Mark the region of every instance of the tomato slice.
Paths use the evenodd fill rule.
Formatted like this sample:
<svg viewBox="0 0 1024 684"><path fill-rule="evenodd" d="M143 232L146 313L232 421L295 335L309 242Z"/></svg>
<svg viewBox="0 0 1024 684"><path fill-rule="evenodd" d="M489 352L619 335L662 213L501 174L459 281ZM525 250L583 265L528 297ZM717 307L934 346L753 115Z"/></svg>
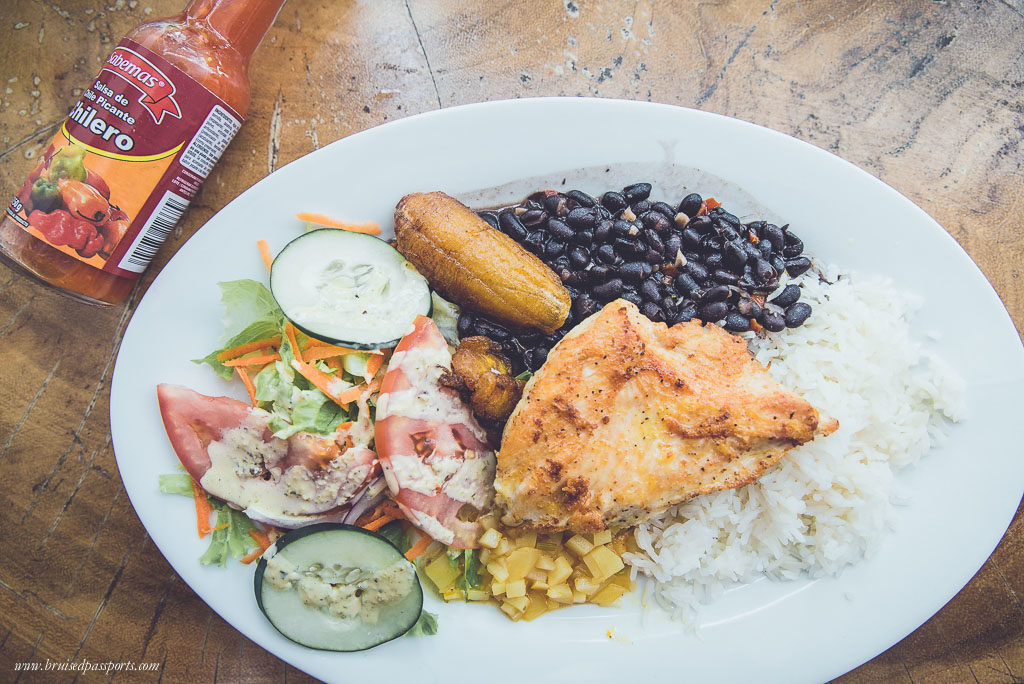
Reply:
<svg viewBox="0 0 1024 684"><path fill-rule="evenodd" d="M364 446L352 446L344 432L332 437L299 432L286 440L275 438L266 424L271 414L229 397L209 397L184 387L161 384L156 389L164 425L173 449L188 473L208 493L244 510L252 519L277 526L291 528L343 517L347 507L381 473L375 453Z"/></svg>
<svg viewBox="0 0 1024 684"><path fill-rule="evenodd" d="M446 342L434 322L429 317L419 316L397 346L382 381L376 412L375 444L391 495L406 515L418 528L435 539L456 548L476 548L483 526L467 518L466 512L480 514L492 507L495 454L484 431L457 392L438 383L442 374L451 370L451 355Z"/></svg>

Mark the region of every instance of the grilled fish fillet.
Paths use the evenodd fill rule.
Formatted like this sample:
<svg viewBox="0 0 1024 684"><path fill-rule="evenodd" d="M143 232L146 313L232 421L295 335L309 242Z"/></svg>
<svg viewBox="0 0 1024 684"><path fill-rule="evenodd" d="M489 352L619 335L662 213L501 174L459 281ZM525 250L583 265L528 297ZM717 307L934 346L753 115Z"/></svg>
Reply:
<svg viewBox="0 0 1024 684"><path fill-rule="evenodd" d="M585 533L635 524L664 509L704 493L741 486L756 480L791 448L838 428L835 420L821 421L814 406L782 388L750 354L743 340L715 326L693 321L671 327L648 320L631 302L615 300L576 327L553 348L544 366L527 384L524 395L506 426L497 459L496 500L504 509L503 522L547 531L568 530Z"/></svg>

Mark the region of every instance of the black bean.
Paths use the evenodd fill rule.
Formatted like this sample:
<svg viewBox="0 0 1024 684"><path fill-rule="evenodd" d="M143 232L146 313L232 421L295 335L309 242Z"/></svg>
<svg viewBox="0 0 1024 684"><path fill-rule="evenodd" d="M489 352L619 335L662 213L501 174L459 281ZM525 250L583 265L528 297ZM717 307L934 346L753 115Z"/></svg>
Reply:
<svg viewBox="0 0 1024 684"><path fill-rule="evenodd" d="M601 220L594 229L593 240L599 243L605 242L611 234L614 223L612 220Z"/></svg>
<svg viewBox="0 0 1024 684"><path fill-rule="evenodd" d="M523 213L520 218L524 225L531 227L539 225L545 222L548 218L548 213L541 209L532 209Z"/></svg>
<svg viewBox="0 0 1024 684"><path fill-rule="evenodd" d="M711 278L718 283L725 285L736 285L741 277L733 272L721 269L717 269L711 274Z"/></svg>
<svg viewBox="0 0 1024 684"><path fill-rule="evenodd" d="M705 234L714 230L714 225L711 219L706 216L698 216L691 219L687 226L700 234Z"/></svg>
<svg viewBox="0 0 1024 684"><path fill-rule="evenodd" d="M786 266L785 260L780 254L776 253L771 257L770 262L771 266L775 269L776 273L780 273L784 271Z"/></svg>
<svg viewBox="0 0 1024 684"><path fill-rule="evenodd" d="M660 213L670 220L673 220L677 211L667 203L659 200L651 205L651 209Z"/></svg>
<svg viewBox="0 0 1024 684"><path fill-rule="evenodd" d="M546 210L552 215L563 215L567 212L565 196L557 193L544 197L543 204Z"/></svg>
<svg viewBox="0 0 1024 684"><path fill-rule="evenodd" d="M591 228L595 226L598 218L597 212L590 208L578 207L569 212L566 218L567 223L576 229Z"/></svg>
<svg viewBox="0 0 1024 684"><path fill-rule="evenodd" d="M576 232L573 238L573 241L586 247L590 247L594 240L594 231L589 229L585 229Z"/></svg>
<svg viewBox="0 0 1024 684"><path fill-rule="evenodd" d="M564 285L568 286L578 286L583 284L583 281L579 271L574 271L567 268L560 268L558 272L559 277Z"/></svg>
<svg viewBox="0 0 1024 684"><path fill-rule="evenodd" d="M644 302L640 307L641 312L647 317L653 321L660 322L665 320L664 312L658 304L651 302Z"/></svg>
<svg viewBox="0 0 1024 684"><path fill-rule="evenodd" d="M683 270L696 280L701 280L705 279L709 276L709 272L700 261L693 259L688 259Z"/></svg>
<svg viewBox="0 0 1024 684"><path fill-rule="evenodd" d="M552 267L556 269L569 268L571 265L569 258L566 254L562 254L556 258L551 262Z"/></svg>
<svg viewBox="0 0 1024 684"><path fill-rule="evenodd" d="M659 302L666 314L666 319L672 318L670 314L675 312L678 307L675 300L672 296L664 296Z"/></svg>
<svg viewBox="0 0 1024 684"><path fill-rule="evenodd" d="M488 337L493 340L500 342L509 339L510 335L509 331L503 326L499 324L483 318L478 318L473 325L473 329L476 334Z"/></svg>
<svg viewBox="0 0 1024 684"><path fill-rule="evenodd" d="M610 244L603 244L594 253L594 257L599 261L605 264L611 264L615 262L616 256L614 247Z"/></svg>
<svg viewBox="0 0 1024 684"><path fill-rule="evenodd" d="M557 218L550 218L546 223L544 227L553 236L561 240L569 240L575 235L575 231L568 225L564 219Z"/></svg>
<svg viewBox="0 0 1024 684"><path fill-rule="evenodd" d="M541 346L533 348L533 352L534 360L538 367L543 364L546 359L548 355L548 349Z"/></svg>
<svg viewBox="0 0 1024 684"><path fill-rule="evenodd" d="M785 245L782 250L783 256L790 258L799 256L803 251L804 245L801 239L791 232L787 232L785 236Z"/></svg>
<svg viewBox="0 0 1024 684"><path fill-rule="evenodd" d="M746 297L741 297L737 304L737 311L748 318L756 319L761 314L762 308L757 302L750 298Z"/></svg>
<svg viewBox="0 0 1024 684"><path fill-rule="evenodd" d="M665 253L669 258L674 259L677 253L680 253L682 249L682 241L680 236L676 234L670 234L665 240Z"/></svg>
<svg viewBox="0 0 1024 684"><path fill-rule="evenodd" d="M644 302L643 299L636 289L632 288L626 288L620 296L621 298L631 302L639 308Z"/></svg>
<svg viewBox="0 0 1024 684"><path fill-rule="evenodd" d="M566 243L553 238L547 241L544 248L544 254L546 258L553 259L563 254L566 248Z"/></svg>
<svg viewBox="0 0 1024 684"><path fill-rule="evenodd" d="M472 328L474 321L474 317L470 312L462 311L459 316L457 323L457 331L459 336L463 337L467 336Z"/></svg>
<svg viewBox="0 0 1024 684"><path fill-rule="evenodd" d="M785 314L785 326L791 328L795 328L803 324L812 312L811 306L803 302L797 302L787 308Z"/></svg>
<svg viewBox="0 0 1024 684"><path fill-rule="evenodd" d="M623 219L619 219L614 221L611 232L615 237L629 237L632 231L636 230L636 226L631 222Z"/></svg>
<svg viewBox="0 0 1024 684"><path fill-rule="evenodd" d="M582 320L597 312L602 306L588 294L582 294L574 300L572 306L572 310L577 320Z"/></svg>
<svg viewBox="0 0 1024 684"><path fill-rule="evenodd" d="M651 183L640 182L628 186L623 189L622 193L626 199L631 204L641 200L646 200L650 195L652 188Z"/></svg>
<svg viewBox="0 0 1024 684"><path fill-rule="evenodd" d="M660 283L652 279L648 279L643 282L640 287L640 295L646 300L652 302L658 302L662 297L662 293Z"/></svg>
<svg viewBox="0 0 1024 684"><path fill-rule="evenodd" d="M739 242L741 247L745 252L750 260L763 256L757 246L742 238Z"/></svg>
<svg viewBox="0 0 1024 684"><path fill-rule="evenodd" d="M762 237L765 239L770 240L774 247L778 248L780 246L784 244L784 235L782 229L776 225L769 223L764 228Z"/></svg>
<svg viewBox="0 0 1024 684"><path fill-rule="evenodd" d="M753 280L751 274L745 274L737 281L737 286L747 291L752 291L756 289L756 284Z"/></svg>
<svg viewBox="0 0 1024 684"><path fill-rule="evenodd" d="M812 264L808 258L800 256L786 260L785 264L787 273L792 277L796 277L806 272Z"/></svg>
<svg viewBox="0 0 1024 684"><path fill-rule="evenodd" d="M622 211L628 204L627 199L620 193L611 191L604 193L601 198L601 204L609 210L613 212Z"/></svg>
<svg viewBox="0 0 1024 684"><path fill-rule="evenodd" d="M647 199L643 199L638 201L631 203L631 208L634 214L638 216L645 213L650 210L651 203Z"/></svg>
<svg viewBox="0 0 1024 684"><path fill-rule="evenodd" d="M771 240L767 238L761 238L756 246L762 257L766 259L770 259L772 255L774 246Z"/></svg>
<svg viewBox="0 0 1024 684"><path fill-rule="evenodd" d="M689 274L684 272L679 274L675 280L675 287L679 293L689 296L693 296L700 288L696 280Z"/></svg>
<svg viewBox="0 0 1024 684"><path fill-rule="evenodd" d="M522 361L525 367L532 372L538 369L540 365L535 365L533 354L533 349L527 349L522 355Z"/></svg>
<svg viewBox="0 0 1024 684"><path fill-rule="evenodd" d="M478 216L486 222L492 227L500 229L497 217L493 212L485 211L481 212L478 212Z"/></svg>
<svg viewBox="0 0 1024 684"><path fill-rule="evenodd" d="M682 240L685 245L696 248L700 246L702 239L701 234L693 228L689 227L682 232Z"/></svg>
<svg viewBox="0 0 1024 684"><path fill-rule="evenodd" d="M761 236L761 232L766 226L768 222L761 220L756 220L745 224L746 228L760 238Z"/></svg>
<svg viewBox="0 0 1024 684"><path fill-rule="evenodd" d="M613 243L615 248L615 252L625 259L631 258L642 257L646 257L647 248L638 240L634 238L616 238Z"/></svg>
<svg viewBox="0 0 1024 684"><path fill-rule="evenodd" d="M678 308L671 320L673 325L686 322L696 317L697 313L696 307L692 302Z"/></svg>
<svg viewBox="0 0 1024 684"><path fill-rule="evenodd" d="M655 251L660 255L665 253L665 245L659 234L655 230L647 229L640 234L643 240L649 248Z"/></svg>
<svg viewBox="0 0 1024 684"><path fill-rule="evenodd" d="M645 277L647 264L640 261L630 261L617 266L617 272L626 282L638 283Z"/></svg>
<svg viewBox="0 0 1024 684"><path fill-rule="evenodd" d="M776 296L768 301L784 309L795 303L799 300L801 293L801 288L793 284L789 284Z"/></svg>
<svg viewBox="0 0 1024 684"><path fill-rule="evenodd" d="M544 243L547 236L545 232L538 230L527 235L522 241L523 246L532 252L538 254L542 252L544 247Z"/></svg>
<svg viewBox="0 0 1024 684"><path fill-rule="evenodd" d="M718 227L718 233L726 243L736 241L739 237L739 232L727 224L722 223Z"/></svg>
<svg viewBox="0 0 1024 684"><path fill-rule="evenodd" d="M618 278L614 278L604 283L595 286L592 290L594 296L600 300L605 302L610 301L618 297L622 292L624 288L623 281Z"/></svg>
<svg viewBox="0 0 1024 684"><path fill-rule="evenodd" d="M678 207L679 211L685 214L692 219L696 216L700 209L704 199L699 194L693 193L684 197L681 201Z"/></svg>
<svg viewBox="0 0 1024 684"><path fill-rule="evenodd" d="M730 225L738 231L741 229L742 225L738 217L724 210L720 213L716 215L718 219Z"/></svg>
<svg viewBox="0 0 1024 684"><path fill-rule="evenodd" d="M591 261L588 251L582 247L577 246L570 251L568 255L571 266L575 269L584 269Z"/></svg>
<svg viewBox="0 0 1024 684"><path fill-rule="evenodd" d="M718 321L725 317L729 312L729 307L727 303L723 301L712 301L701 306L699 310L700 317L707 322L713 322Z"/></svg>
<svg viewBox="0 0 1024 684"><path fill-rule="evenodd" d="M760 318L759 319L759 323L767 330L771 332L778 332L784 329L786 326L785 318L781 315L767 309L764 309Z"/></svg>
<svg viewBox="0 0 1024 684"><path fill-rule="evenodd" d="M712 234L708 234L701 238L701 249L706 252L721 252L725 243L722 237Z"/></svg>
<svg viewBox="0 0 1024 684"><path fill-rule="evenodd" d="M704 257L704 262L706 267L711 270L715 270L719 268L723 265L723 258L721 254L716 252L714 252Z"/></svg>
<svg viewBox="0 0 1024 684"><path fill-rule="evenodd" d="M777 273L769 262L763 259L756 260L753 273L755 282L764 283L777 276Z"/></svg>
<svg viewBox="0 0 1024 684"><path fill-rule="evenodd" d="M729 313L725 318L723 326L725 329L734 332L743 332L750 329L750 319L739 313Z"/></svg>
<svg viewBox="0 0 1024 684"><path fill-rule="evenodd" d="M746 263L749 257L739 241L735 240L724 244L724 256L727 263L734 267L742 268Z"/></svg>
<svg viewBox="0 0 1024 684"><path fill-rule="evenodd" d="M670 233L674 225L673 221L662 214L652 209L645 213L642 222L647 228L652 229L663 235Z"/></svg>
<svg viewBox="0 0 1024 684"><path fill-rule="evenodd" d="M726 285L716 285L716 286L709 288L700 299L700 304L705 304L711 302L725 301L730 296L731 292L730 288Z"/></svg>
<svg viewBox="0 0 1024 684"><path fill-rule="evenodd" d="M584 192L577 190L571 190L565 194L570 199L574 201L580 206L589 208L595 206L596 202L594 198Z"/></svg>
<svg viewBox="0 0 1024 684"><path fill-rule="evenodd" d="M499 229L510 237L519 242L524 241L527 237L529 232L520 219L512 209L503 209L498 216Z"/></svg>
<svg viewBox="0 0 1024 684"><path fill-rule="evenodd" d="M597 264L590 269L586 271L588 283L597 284L604 282L611 276L612 270L610 266L602 264Z"/></svg>

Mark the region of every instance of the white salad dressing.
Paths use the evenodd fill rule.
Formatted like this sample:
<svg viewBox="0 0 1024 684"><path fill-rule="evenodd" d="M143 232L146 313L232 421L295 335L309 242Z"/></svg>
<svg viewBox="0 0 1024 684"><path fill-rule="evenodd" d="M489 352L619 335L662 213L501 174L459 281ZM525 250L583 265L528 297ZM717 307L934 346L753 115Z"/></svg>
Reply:
<svg viewBox="0 0 1024 684"><path fill-rule="evenodd" d="M225 431L220 440L211 442L207 449L212 465L199 481L202 488L214 496L232 502L241 507L266 514L304 515L320 512L346 501L358 491L372 471L372 463L360 463L358 447L350 448L335 458L324 468L313 471L302 465L281 468L290 448L288 441L274 438L266 442L263 437L270 414L259 409L254 409L239 427Z"/></svg>
<svg viewBox="0 0 1024 684"><path fill-rule="evenodd" d="M299 568L285 556L269 550L264 554L267 564L263 577L271 586L280 591L297 590L304 605L320 610L342 619L360 618L366 624L376 624L380 609L407 596L412 589L415 581L415 573L410 562L401 560L378 570L356 566L349 567L336 564L325 566L318 563L304 569Z"/></svg>

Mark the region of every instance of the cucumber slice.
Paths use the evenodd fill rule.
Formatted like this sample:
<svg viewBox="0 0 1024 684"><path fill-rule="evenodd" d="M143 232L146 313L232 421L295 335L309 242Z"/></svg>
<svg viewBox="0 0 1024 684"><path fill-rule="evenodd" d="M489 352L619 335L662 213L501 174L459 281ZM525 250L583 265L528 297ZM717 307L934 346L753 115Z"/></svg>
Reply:
<svg viewBox="0 0 1024 684"><path fill-rule="evenodd" d="M394 346L409 329L417 315L430 315L432 303L428 283L398 251L386 242L373 236L336 229L326 228L306 233L287 244L272 263L270 286L274 297L287 318L303 332L319 339L353 348L372 349Z"/></svg>
<svg viewBox="0 0 1024 684"><path fill-rule="evenodd" d="M356 651L368 649L403 635L417 622L422 610L423 592L414 567L395 546L383 537L354 526L341 524L321 523L288 532L275 542L276 552L261 558L255 571L254 586L258 606L274 627L290 640L314 649L341 651ZM331 596L331 585L341 587L341 596ZM374 602L377 591L392 600ZM307 578L306 592L300 590L301 578ZM344 594L360 593L356 601ZM376 615L366 616L366 610ZM289 581L282 577L296 577Z"/></svg>

